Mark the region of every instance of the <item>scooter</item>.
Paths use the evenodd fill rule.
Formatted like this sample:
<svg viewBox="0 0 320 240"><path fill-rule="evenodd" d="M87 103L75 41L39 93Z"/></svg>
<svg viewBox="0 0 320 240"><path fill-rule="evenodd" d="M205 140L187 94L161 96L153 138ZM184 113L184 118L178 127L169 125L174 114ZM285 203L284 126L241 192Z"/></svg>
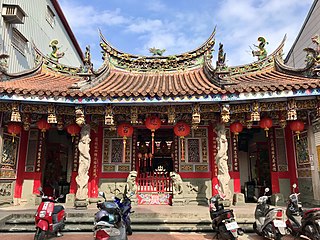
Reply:
<svg viewBox="0 0 320 240"><path fill-rule="evenodd" d="M266 196L267 192L269 192L269 188L266 188L263 196L260 196L258 199L256 208L255 213L255 221L253 224L253 228L255 232L259 235L270 239L274 239L279 240L285 235L289 233L288 232L284 218L283 210L280 208L271 208L267 202L270 196Z"/></svg>
<svg viewBox="0 0 320 240"><path fill-rule="evenodd" d="M39 206L36 212L35 217L36 232L33 240L40 240L45 239L49 235L55 235L58 237L62 236L61 232L65 225L66 215L64 207L61 205L55 205L58 201L58 199L65 197L62 195L55 199L54 197L50 196L46 196L41 187L38 189L41 195L42 201Z"/></svg>
<svg viewBox="0 0 320 240"><path fill-rule="evenodd" d="M286 222L290 232L292 235L297 237L301 235L304 235L308 237L312 240L320 240L320 208L315 208L305 211L302 210L302 206L299 201L299 197L300 193L296 193L295 190L297 186L296 184L293 184L293 193L289 197L287 204L286 215L288 218Z"/></svg>
<svg viewBox="0 0 320 240"><path fill-rule="evenodd" d="M121 211L118 205L113 201L107 201L104 192L99 192L99 196L103 197L105 201L96 203L99 210L95 215L94 222L94 229L93 227L94 235L94 240L127 240L126 227L122 219Z"/></svg>
<svg viewBox="0 0 320 240"><path fill-rule="evenodd" d="M209 209L210 215L212 222L212 227L213 229L216 233L219 239L220 236L223 240L234 240L238 239L238 235L242 235L243 234L243 230L239 227L235 219L234 214L232 209L224 209L223 202L223 198L220 193L210 198ZM216 185L216 189L218 190L218 188Z"/></svg>
<svg viewBox="0 0 320 240"><path fill-rule="evenodd" d="M121 215L124 223L126 227L127 235L132 235L131 221L130 214L135 212L130 210L132 209L131 204L130 196L129 198L125 192L124 194L122 194L115 196L114 200L115 202L119 207L121 211Z"/></svg>

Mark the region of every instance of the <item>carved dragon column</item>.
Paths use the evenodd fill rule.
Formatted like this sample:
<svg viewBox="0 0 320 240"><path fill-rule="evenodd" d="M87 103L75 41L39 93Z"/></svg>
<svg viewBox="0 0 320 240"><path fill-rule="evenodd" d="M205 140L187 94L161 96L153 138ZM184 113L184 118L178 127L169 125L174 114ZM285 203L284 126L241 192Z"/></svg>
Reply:
<svg viewBox="0 0 320 240"><path fill-rule="evenodd" d="M89 124L86 124L85 119L84 112L82 107L76 107L75 111L76 115L76 122L81 128L80 137L78 147L79 151L79 155L78 174L76 178L77 188L75 199L75 205L76 209L86 209L88 204L88 192L89 170L91 161L90 150L90 144L91 140L90 135L90 131L91 129Z"/></svg>
<svg viewBox="0 0 320 240"><path fill-rule="evenodd" d="M226 135L225 125L223 124L219 124L216 129L217 131L217 147L216 162L218 169L218 179L220 186L222 194L225 196L225 200L233 201L232 200L232 196L229 185L230 178L228 170L228 163L227 165L228 157L228 141Z"/></svg>

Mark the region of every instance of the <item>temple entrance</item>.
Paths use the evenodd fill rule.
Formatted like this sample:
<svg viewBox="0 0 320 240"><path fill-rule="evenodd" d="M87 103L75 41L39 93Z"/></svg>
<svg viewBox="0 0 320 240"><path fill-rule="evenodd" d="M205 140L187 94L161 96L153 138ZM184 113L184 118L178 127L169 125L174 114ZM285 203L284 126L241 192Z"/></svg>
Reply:
<svg viewBox="0 0 320 240"><path fill-rule="evenodd" d="M46 146L44 156L44 164L42 184L45 194L48 194L50 196L59 196L61 193L65 196L69 193L70 183L70 179L72 158L72 144L71 137L64 131L59 131L54 129L47 132L46 141ZM63 202L65 201L65 197L62 201Z"/></svg>
<svg viewBox="0 0 320 240"><path fill-rule="evenodd" d="M172 184L170 176L170 172L173 171L173 144L174 134L172 129L160 129L156 131L154 141L154 154L152 154L152 139L150 130L144 129L138 129L136 150L137 154L136 168L138 171L137 181L138 185L138 203L141 204L155 205L162 204L171 204L172 194Z"/></svg>
<svg viewBox="0 0 320 240"><path fill-rule="evenodd" d="M264 130L259 128L253 128L251 129L246 129L241 133L239 135L238 144L239 154L240 176L241 188L246 198L246 202L253 202L255 198L261 196L264 192L264 188L269 187L270 191L272 190L271 181L271 171L270 166L271 164L269 150L269 138L267 138Z"/></svg>

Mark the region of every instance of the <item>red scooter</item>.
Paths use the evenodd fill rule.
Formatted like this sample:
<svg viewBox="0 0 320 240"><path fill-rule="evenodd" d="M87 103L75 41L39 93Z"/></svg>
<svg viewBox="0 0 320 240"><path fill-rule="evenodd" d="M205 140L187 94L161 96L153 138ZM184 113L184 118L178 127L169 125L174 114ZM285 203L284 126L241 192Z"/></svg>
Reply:
<svg viewBox="0 0 320 240"><path fill-rule="evenodd" d="M65 226L66 215L64 207L61 205L55 205L55 204L59 198L63 198L63 195L60 195L58 198L54 199L54 197L49 196L45 196L45 195L41 188L39 188L39 192L41 193L42 201L39 206L36 212L35 217L36 232L33 240L40 240L45 239L49 235L55 235L58 237L62 236L61 231Z"/></svg>

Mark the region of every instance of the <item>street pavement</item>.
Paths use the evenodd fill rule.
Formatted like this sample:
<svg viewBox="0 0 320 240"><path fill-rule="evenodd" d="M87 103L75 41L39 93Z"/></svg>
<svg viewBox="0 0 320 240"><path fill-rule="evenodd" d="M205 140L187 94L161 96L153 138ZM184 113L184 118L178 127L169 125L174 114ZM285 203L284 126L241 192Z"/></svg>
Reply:
<svg viewBox="0 0 320 240"><path fill-rule="evenodd" d="M213 234L209 233L162 233L156 233L158 232L150 233L135 233L131 236L129 236L129 240L151 240L149 239L156 240L201 240L216 239ZM93 233L64 233L64 236L57 238L49 238L53 240L55 239L64 240L93 240ZM33 240L34 234L28 233L7 233L9 234L0 233L0 240L21 240L23 237L23 240ZM243 240L247 239L252 240L261 240L265 239L253 233L245 234L238 239ZM286 236L281 239L286 240L293 240L294 238L290 236ZM298 240L299 238L295 238L295 240Z"/></svg>

